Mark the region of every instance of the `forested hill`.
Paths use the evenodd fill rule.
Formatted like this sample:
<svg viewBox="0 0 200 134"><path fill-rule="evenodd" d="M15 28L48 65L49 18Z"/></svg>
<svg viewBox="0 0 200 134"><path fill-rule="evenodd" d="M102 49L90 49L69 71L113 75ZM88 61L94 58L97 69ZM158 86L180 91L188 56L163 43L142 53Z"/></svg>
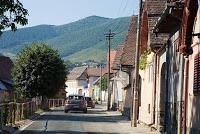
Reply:
<svg viewBox="0 0 200 134"><path fill-rule="evenodd" d="M0 39L0 53L7 54L5 55L13 56L16 54L26 46L34 42L45 42L51 46L59 51L64 60L69 60L73 62L83 62L88 60L92 60L100 62L106 60L106 51L107 47L106 40L104 34L111 28L116 34L112 42L112 48L116 47L120 43L124 41L127 33L130 19L130 17L126 17L113 19L96 16L91 16L86 18L85 18L78 21L63 25L58 26L50 25L40 25L32 27L19 29L15 32L8 31L4 32Z"/></svg>

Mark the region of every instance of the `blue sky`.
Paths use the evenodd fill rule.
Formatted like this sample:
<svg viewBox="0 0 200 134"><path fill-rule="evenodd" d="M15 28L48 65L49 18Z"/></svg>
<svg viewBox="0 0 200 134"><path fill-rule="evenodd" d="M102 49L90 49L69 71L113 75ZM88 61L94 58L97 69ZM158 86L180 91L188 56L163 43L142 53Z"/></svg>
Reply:
<svg viewBox="0 0 200 134"><path fill-rule="evenodd" d="M139 5L139 0L21 0L25 8L29 9L29 23L26 27L38 25L43 24L48 24L57 25L66 24L89 16L94 15L105 17L114 18L128 16L130 16L134 14L137 14Z"/></svg>

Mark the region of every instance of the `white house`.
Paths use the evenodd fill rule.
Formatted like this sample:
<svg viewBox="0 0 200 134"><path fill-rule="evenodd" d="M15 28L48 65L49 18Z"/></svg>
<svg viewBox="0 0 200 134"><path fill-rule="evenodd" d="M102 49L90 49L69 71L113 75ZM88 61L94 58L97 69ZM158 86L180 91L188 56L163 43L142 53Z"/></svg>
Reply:
<svg viewBox="0 0 200 134"><path fill-rule="evenodd" d="M66 96L67 96L71 94L81 94L87 96L89 96L88 83L87 67L83 66L85 67L77 67L75 68L71 71L70 72L68 76L67 81L64 83L68 86L65 89L66 93L67 91Z"/></svg>

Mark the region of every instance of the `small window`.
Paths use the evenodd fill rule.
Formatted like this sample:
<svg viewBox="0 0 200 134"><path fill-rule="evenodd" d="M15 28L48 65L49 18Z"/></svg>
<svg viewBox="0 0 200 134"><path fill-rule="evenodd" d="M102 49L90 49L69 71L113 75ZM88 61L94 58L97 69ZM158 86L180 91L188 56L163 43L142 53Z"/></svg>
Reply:
<svg viewBox="0 0 200 134"><path fill-rule="evenodd" d="M200 95L200 53L196 55L194 61L194 82L193 89L194 95Z"/></svg>

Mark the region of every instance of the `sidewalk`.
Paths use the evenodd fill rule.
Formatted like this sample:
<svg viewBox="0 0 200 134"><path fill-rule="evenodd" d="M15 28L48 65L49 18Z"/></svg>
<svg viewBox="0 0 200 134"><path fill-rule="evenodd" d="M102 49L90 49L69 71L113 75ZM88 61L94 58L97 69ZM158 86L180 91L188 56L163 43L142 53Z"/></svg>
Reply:
<svg viewBox="0 0 200 134"><path fill-rule="evenodd" d="M18 134L20 129L21 130L22 130L28 126L34 121L31 120L39 118L43 113L44 115L44 112L43 111L39 111L37 112L28 119L21 120L16 122L14 126L9 126L11 125L5 126L3 126L2 131L2 133L0 130L0 134Z"/></svg>
<svg viewBox="0 0 200 134"><path fill-rule="evenodd" d="M105 102L101 103L103 104L97 104L97 108L98 106L98 105L103 108L106 112L105 112L108 116L112 117L114 121L117 121L117 126L118 126L120 127L116 128L117 133L121 133L125 134L123 133L130 134L158 134L160 133L153 130L148 126L143 124L139 124L138 122L137 127L131 127L131 121L126 117L121 115L123 114L119 111L106 111L107 107L107 103Z"/></svg>

